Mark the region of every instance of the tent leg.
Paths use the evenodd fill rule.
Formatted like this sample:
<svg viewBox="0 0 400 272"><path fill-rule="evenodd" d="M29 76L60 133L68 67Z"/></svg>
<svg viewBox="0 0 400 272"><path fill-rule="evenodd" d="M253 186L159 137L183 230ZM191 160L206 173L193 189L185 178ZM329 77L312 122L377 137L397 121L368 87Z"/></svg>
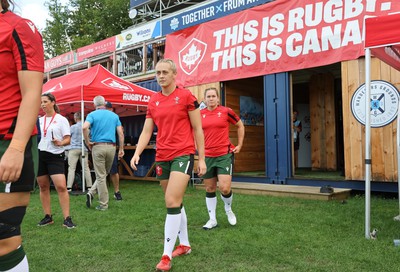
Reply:
<svg viewBox="0 0 400 272"><path fill-rule="evenodd" d="M399 206L399 215L395 216L394 219L396 221L400 221L400 176L399 172L400 166L400 104L399 104L397 120L397 159L397 172L398 182L398 190L399 198L398 196Z"/></svg>
<svg viewBox="0 0 400 272"><path fill-rule="evenodd" d="M366 114L365 123L365 238L370 240L370 207L371 185L371 157L370 142L371 140L370 129L371 131L370 122L371 117L370 112L370 85L371 81L370 76L370 71L371 53L369 48L366 48L365 55L365 71L366 69L365 78L366 93L365 106L365 116Z"/></svg>

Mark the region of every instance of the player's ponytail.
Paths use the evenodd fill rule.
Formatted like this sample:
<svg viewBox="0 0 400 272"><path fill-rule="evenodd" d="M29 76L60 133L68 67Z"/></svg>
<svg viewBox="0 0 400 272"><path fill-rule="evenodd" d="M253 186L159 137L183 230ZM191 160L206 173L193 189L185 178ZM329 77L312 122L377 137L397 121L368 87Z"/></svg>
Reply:
<svg viewBox="0 0 400 272"><path fill-rule="evenodd" d="M8 10L10 5L8 1L9 0L1 0L1 5L3 10Z"/></svg>

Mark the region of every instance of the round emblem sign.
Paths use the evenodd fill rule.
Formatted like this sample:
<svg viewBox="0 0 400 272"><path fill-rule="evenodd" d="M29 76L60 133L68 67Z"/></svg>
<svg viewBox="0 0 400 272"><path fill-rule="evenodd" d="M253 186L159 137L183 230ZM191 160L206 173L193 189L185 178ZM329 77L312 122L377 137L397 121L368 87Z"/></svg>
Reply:
<svg viewBox="0 0 400 272"><path fill-rule="evenodd" d="M385 126L389 124L397 117L399 102L399 93L396 87L388 82L380 80L371 81L370 115L371 127L377 128ZM365 125L365 121L366 117L365 108L366 90L365 83L356 90L352 97L351 102L351 108L353 116L362 124Z"/></svg>

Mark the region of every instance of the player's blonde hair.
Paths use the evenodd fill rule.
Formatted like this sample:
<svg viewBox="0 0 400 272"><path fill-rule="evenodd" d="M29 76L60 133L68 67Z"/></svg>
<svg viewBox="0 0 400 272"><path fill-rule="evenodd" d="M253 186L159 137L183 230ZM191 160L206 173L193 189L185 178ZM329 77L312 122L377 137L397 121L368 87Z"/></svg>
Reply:
<svg viewBox="0 0 400 272"><path fill-rule="evenodd" d="M170 67L174 74L178 73L177 72L177 70L175 62L171 59L161 59L157 62L157 66L160 63L166 63L170 65Z"/></svg>

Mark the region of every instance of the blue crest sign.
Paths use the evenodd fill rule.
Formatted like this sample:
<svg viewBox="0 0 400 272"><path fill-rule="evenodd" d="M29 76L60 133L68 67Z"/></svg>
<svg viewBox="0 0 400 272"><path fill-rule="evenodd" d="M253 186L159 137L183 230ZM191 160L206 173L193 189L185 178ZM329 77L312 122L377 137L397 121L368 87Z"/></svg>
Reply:
<svg viewBox="0 0 400 272"><path fill-rule="evenodd" d="M389 124L396 119L398 113L399 101L399 92L395 86L388 82L381 80L375 80L371 82L370 113L371 119L371 127L376 128L385 126ZM364 83L356 90L352 97L351 102L351 107L352 113L356 120L365 126L366 113L365 112L366 92L366 88Z"/></svg>

